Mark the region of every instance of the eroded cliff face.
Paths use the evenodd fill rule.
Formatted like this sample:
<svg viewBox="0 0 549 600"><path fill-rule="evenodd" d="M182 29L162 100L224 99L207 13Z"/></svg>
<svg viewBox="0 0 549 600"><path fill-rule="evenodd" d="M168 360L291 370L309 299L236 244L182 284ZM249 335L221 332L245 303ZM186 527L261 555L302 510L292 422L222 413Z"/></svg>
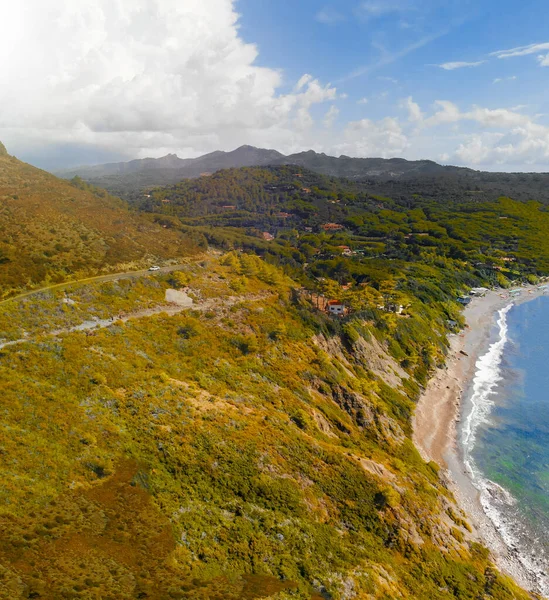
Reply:
<svg viewBox="0 0 549 600"><path fill-rule="evenodd" d="M314 596L337 599L528 598L491 568L486 551L470 540L468 527L433 464L424 463L410 440L410 418L414 405L413 369L404 369L389 350L388 333L371 332L372 323L355 323L357 334L342 336L327 331L335 323L290 299L292 283L281 272L253 257L190 264L182 278L193 303L191 307L171 305L171 313L138 318L143 308L163 306L166 291L174 286L174 274L53 292L0 309L0 325L21 339L18 327L26 326L24 342L3 349L0 364L3 433L1 449L0 598L114 597L121 598L310 598ZM122 305L127 318L91 332L58 333L61 324L95 315L118 314ZM245 291L241 290L244 267L247 271Z"/></svg>

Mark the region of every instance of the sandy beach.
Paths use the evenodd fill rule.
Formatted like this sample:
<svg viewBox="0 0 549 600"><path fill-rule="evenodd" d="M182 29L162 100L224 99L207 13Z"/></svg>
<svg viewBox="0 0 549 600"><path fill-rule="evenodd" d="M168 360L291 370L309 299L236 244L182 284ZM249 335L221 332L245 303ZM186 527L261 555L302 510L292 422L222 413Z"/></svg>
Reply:
<svg viewBox="0 0 549 600"><path fill-rule="evenodd" d="M442 468L442 475L455 496L458 503L467 515L474 529L473 536L489 548L494 561L501 570L511 576L524 588L534 592L540 592L536 578L524 567L514 550L506 545L502 537L482 508L479 492L474 486L466 472L458 442L458 424L461 417L462 406L475 375L477 361L488 349L492 339L498 311L512 303L517 304L539 297L545 292L534 287L524 287L520 297L511 298L504 290L491 291L481 298L476 298L463 310L467 325L464 331L450 337L450 349L445 367L437 371L419 400L413 421L414 443L425 460L437 462Z"/></svg>

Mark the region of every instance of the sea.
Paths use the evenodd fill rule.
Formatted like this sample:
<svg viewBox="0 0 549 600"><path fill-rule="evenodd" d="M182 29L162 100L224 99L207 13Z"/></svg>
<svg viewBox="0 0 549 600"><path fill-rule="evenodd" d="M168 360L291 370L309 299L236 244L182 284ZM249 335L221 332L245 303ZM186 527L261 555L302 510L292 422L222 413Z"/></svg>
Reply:
<svg viewBox="0 0 549 600"><path fill-rule="evenodd" d="M495 526L509 550L537 582L539 590L544 596L549 597L549 296L541 296L527 302L508 305L496 314L490 345L476 363L476 373L464 405L459 434L459 439L466 471L478 491L483 510Z"/></svg>

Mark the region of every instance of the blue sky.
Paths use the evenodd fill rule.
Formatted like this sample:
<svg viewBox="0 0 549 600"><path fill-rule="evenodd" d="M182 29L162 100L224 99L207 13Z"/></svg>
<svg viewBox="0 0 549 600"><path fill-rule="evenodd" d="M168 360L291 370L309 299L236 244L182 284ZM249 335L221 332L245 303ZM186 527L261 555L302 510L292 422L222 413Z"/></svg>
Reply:
<svg viewBox="0 0 549 600"><path fill-rule="evenodd" d="M464 108L476 105L494 108L528 106L532 115L546 110L549 99L547 84L549 72L541 70L535 54L513 59L499 59L491 54L500 50L549 41L548 21L549 5L545 0L532 0L519 3L514 0L484 0L480 2L437 0L382 0L362 3L352 0L325 3L312 0L239 0L236 5L241 15L241 32L244 38L257 44L260 49L260 62L266 66L283 69L289 88L304 71L337 85L339 90L349 96L348 101L340 104L343 118L380 117L396 113L402 97L412 96L420 105L427 105L441 99L449 99ZM446 70L436 66L453 62L483 62L477 66ZM363 98L367 98L368 104L356 104Z"/></svg>
<svg viewBox="0 0 549 600"><path fill-rule="evenodd" d="M504 93L525 99L531 91L538 97L543 97L545 90L540 88L540 71L532 58L520 61L500 60L489 55L498 50L547 41L549 9L547 2L540 0L519 3L511 0L485 0L481 2L437 0L380 0L362 3L355 0L323 3L313 0L240 0L235 4L241 16L240 31L245 39L259 45L260 63L273 68L282 68L290 86L304 71L335 84L354 98L389 91L395 97L400 92L420 96L427 100L447 94L470 103L485 103L492 100L499 105L501 91L493 88L493 79L520 75L521 85L507 86ZM456 69L451 73L432 65L461 61L476 62L486 60L480 68ZM385 78L396 78L400 85L393 90Z"/></svg>
<svg viewBox="0 0 549 600"><path fill-rule="evenodd" d="M0 4L0 21L9 24L0 40L0 51L13 59L0 65L0 137L18 157L48 168L175 153L190 157L217 149L230 150L242 144L276 148L285 153L311 149L337 155L425 158L487 170L549 170L549 113L547 86L549 71L549 3L536 0L517 3L507 0L341 0L337 2L272 0L85 0L24 0Z"/></svg>

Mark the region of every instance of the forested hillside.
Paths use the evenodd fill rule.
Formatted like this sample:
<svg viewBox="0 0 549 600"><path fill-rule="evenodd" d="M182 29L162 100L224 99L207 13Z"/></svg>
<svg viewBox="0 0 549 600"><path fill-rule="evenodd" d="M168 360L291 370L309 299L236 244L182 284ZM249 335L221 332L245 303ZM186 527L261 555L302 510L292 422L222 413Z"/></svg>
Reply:
<svg viewBox="0 0 549 600"><path fill-rule="evenodd" d="M413 446L411 419L416 401L434 369L445 362L449 333L464 324L456 298L475 284L534 281L549 272L549 248L542 232L549 217L542 205L503 199L496 202L437 203L427 198L388 198L374 193L366 184L323 177L294 167L230 170L141 196L136 211L76 178L70 185L6 156L0 158L6 258L2 267L13 289L52 278L67 278L81 270L113 268L123 260L143 261L193 252L204 240L227 251L219 258L199 256L172 273L151 273L119 281L76 283L0 304L0 599L32 598L201 599L405 600L460 599L526 600L531 597L495 569L432 463L426 464ZM320 298L340 300L349 311L340 317L329 316L319 304Z"/></svg>
<svg viewBox="0 0 549 600"><path fill-rule="evenodd" d="M24 330L27 336L2 349L0 368L2 395L2 434L0 450L0 598L233 599L343 599L353 598L427 600L438 598L524 600L530 597L493 569L485 549L472 540L464 517L439 479L437 465L424 463L410 441L410 419L424 371L443 359L446 345L443 318L451 306L440 302L404 318L376 309L340 322L319 313L307 299L294 296L295 284L276 268L251 255L229 254L220 260L194 264L176 274L50 292L0 307L0 324L15 339ZM149 317L140 316L143 308L162 307L166 289L186 289L195 302L191 308ZM126 317L87 332L58 329L98 316L117 315L123 305Z"/></svg>
<svg viewBox="0 0 549 600"><path fill-rule="evenodd" d="M377 289L381 280L389 280L405 291L415 286L416 274L433 268L432 284L442 288L447 277L455 288L483 283L507 286L513 281L526 279L549 273L549 243L545 234L549 227L549 214L544 205L536 202L521 202L503 197L489 202L472 195L462 200L440 197L435 199L417 194L382 196L373 184L330 178L289 166L259 169L253 168L223 171L211 177L182 182L175 186L157 189L139 201L139 208L157 215L154 219L171 227L198 230L212 242L227 248L235 247L249 249L276 263L285 265L294 276L308 285L326 276L342 284L374 284Z"/></svg>
<svg viewBox="0 0 549 600"><path fill-rule="evenodd" d="M125 199L137 199L151 187L173 185L184 179L197 178L204 174L212 174L222 169L285 165L298 167L326 177L338 177L367 184L371 192L379 195L405 199L412 197L416 194L439 201L463 201L471 198L483 201L495 201L500 196L508 196L516 200L525 201L534 199L549 204L549 173L505 173L476 171L468 168L441 165L429 160L410 161L400 158L387 159L375 158L356 158L345 156L336 157L311 151L284 156L273 150L244 146L231 152L215 152L193 159L180 159L173 154L157 159L146 159L66 170L58 173L62 177L70 178L76 175Z"/></svg>
<svg viewBox="0 0 549 600"><path fill-rule="evenodd" d="M0 287L2 296L12 291L45 283L139 265L151 264L156 260L184 256L197 251L197 242L181 233L163 228L149 219L130 210L125 202L91 186L78 179L71 184L9 156L5 150L0 153Z"/></svg>

